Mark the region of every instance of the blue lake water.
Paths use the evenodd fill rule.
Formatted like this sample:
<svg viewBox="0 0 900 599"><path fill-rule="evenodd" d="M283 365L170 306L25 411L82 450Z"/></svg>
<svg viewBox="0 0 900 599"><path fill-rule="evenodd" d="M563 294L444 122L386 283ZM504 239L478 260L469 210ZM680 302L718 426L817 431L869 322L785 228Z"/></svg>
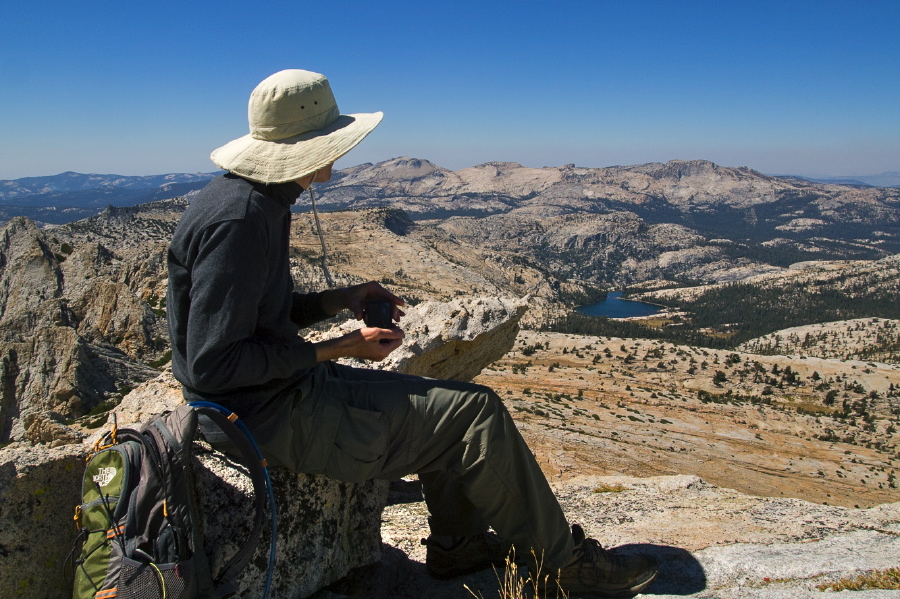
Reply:
<svg viewBox="0 0 900 599"><path fill-rule="evenodd" d="M649 316L663 311L661 307L643 302L620 299L623 292L610 292L607 296L606 300L587 306L577 307L578 311L589 316L615 318L624 318L642 316Z"/></svg>

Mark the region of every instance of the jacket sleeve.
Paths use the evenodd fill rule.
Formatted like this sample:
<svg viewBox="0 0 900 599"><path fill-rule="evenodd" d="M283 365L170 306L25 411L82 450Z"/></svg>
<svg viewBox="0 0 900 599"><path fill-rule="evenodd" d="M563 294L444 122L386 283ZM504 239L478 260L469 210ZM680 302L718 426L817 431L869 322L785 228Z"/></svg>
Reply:
<svg viewBox="0 0 900 599"><path fill-rule="evenodd" d="M304 328L331 317L333 315L326 313L321 304L321 294L317 292L302 294L297 292L293 292L292 297L291 320L300 328Z"/></svg>
<svg viewBox="0 0 900 599"><path fill-rule="evenodd" d="M190 307L186 335L186 364L191 386L200 392L215 393L264 384L274 379L287 378L299 370L315 366L316 360L314 346L295 334L288 337L258 333L257 319L265 300L264 295L270 265L265 228L252 225L252 221L238 219L223 221L206 227L199 240L191 273Z"/></svg>

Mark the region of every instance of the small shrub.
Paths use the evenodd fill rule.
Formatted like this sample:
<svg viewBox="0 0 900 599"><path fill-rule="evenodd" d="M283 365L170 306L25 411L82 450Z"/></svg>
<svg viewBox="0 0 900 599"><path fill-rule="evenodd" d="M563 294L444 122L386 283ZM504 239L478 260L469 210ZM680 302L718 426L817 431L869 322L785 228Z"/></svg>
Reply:
<svg viewBox="0 0 900 599"><path fill-rule="evenodd" d="M100 414L104 414L118 405L119 401L115 400L106 400L99 403L92 408L85 416L95 416ZM106 417L104 415L104 422Z"/></svg>
<svg viewBox="0 0 900 599"><path fill-rule="evenodd" d="M882 589L889 590L900 590L900 567L896 567L883 570L876 570L862 574L852 578L845 578L833 583L822 584L817 586L819 591L868 590Z"/></svg>
<svg viewBox="0 0 900 599"><path fill-rule="evenodd" d="M93 429L98 428L103 425L108 421L108 415L104 415L94 419L85 422L83 426L87 429Z"/></svg>

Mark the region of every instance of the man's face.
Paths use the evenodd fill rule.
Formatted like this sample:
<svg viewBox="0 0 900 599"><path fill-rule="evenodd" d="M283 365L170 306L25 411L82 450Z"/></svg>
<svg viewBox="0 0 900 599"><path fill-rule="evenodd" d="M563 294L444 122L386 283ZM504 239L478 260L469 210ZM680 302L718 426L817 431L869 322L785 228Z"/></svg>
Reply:
<svg viewBox="0 0 900 599"><path fill-rule="evenodd" d="M332 175L332 171L333 163L321 168L313 174L307 176L294 181L306 190L312 182L319 183L323 183L329 181Z"/></svg>
<svg viewBox="0 0 900 599"><path fill-rule="evenodd" d="M312 180L313 182L322 183L329 181L332 175L332 170L333 164L330 164L318 170L315 174Z"/></svg>

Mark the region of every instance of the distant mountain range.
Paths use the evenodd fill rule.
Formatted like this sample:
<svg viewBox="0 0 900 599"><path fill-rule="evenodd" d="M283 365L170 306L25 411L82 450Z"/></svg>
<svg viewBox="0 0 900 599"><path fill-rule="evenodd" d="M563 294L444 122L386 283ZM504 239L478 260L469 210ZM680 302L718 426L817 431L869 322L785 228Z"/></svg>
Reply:
<svg viewBox="0 0 900 599"><path fill-rule="evenodd" d="M524 257L561 280L583 281L592 285L621 287L655 279L674 281L731 281L808 260L877 259L900 253L900 188L816 183L799 177L778 178L745 168L724 167L702 160L597 168L570 166L531 168L514 163L492 162L453 171L419 158L401 157L374 164L364 164L334 172L332 180L317 187L318 204L323 212L386 210L393 214L387 227L399 235L419 223L468 246L511 253L518 270ZM20 180L18 203L45 190L44 199L58 198L59 207L0 206L11 217L30 209L32 221L63 223L102 213L109 218L122 218L131 211L154 206L148 198L183 197L175 203L183 209L192 193L216 173L133 178L69 173L56 178ZM305 195L294 209L302 213L310 208ZM172 233L162 226L161 242ZM132 196L115 196L119 188Z"/></svg>
<svg viewBox="0 0 900 599"><path fill-rule="evenodd" d="M201 188L218 173L184 173L144 176L126 176L111 174L84 174L72 172L67 172L56 175L41 177L31 177L0 181L0 222L16 216L25 216L33 220L53 224L62 224L95 215L108 206L121 207L133 206L152 201L177 197Z"/></svg>
<svg viewBox="0 0 900 599"><path fill-rule="evenodd" d="M29 177L12 180L0 180L0 199L4 203L13 203L21 205L35 205L35 198L65 192L83 192L100 189L139 190L145 191L178 184L188 184L207 181L219 173L197 173L189 174L183 173L143 176L126 176L111 174L84 174L72 172L65 172L57 175L37 177Z"/></svg>
<svg viewBox="0 0 900 599"><path fill-rule="evenodd" d="M886 187L900 187L900 171L894 171L873 175L863 175L832 177L796 177L809 181L830 184L857 186ZM795 177L792 175L778 175L779 177L786 178Z"/></svg>
<svg viewBox="0 0 900 599"><path fill-rule="evenodd" d="M144 176L127 176L112 174L86 174L67 172L56 175L0 181L0 223L16 216L25 216L35 221L50 224L63 224L98 214L107 206L128 207L148 202L182 196L205 186L218 172L205 173L179 173ZM391 188L396 177L411 177L403 196L421 193L427 197L436 191L454 195L450 213L466 212L459 205L475 199L474 213L492 212L485 202L502 212L510 207L496 204L498 190L490 190L491 197L472 197L474 191L480 195L481 189L445 189L454 186L454 172L437 166L425 160L402 157L373 165L366 164L336 172L333 180L322 186L322 191L330 194L331 198L323 197L323 204L331 204L330 209L339 209L361 205L384 205L383 199L393 196ZM780 175L774 177L789 183L816 183L854 187L900 187L900 172L887 172L877 175L820 178ZM570 165L545 169L528 169L512 163L488 163L456 172L495 170L505 175L511 170L546 173L568 169L575 172L620 173L624 171L638 172L657 169L653 164L601 169L586 169ZM703 160L683 162L675 161L666 164L710 165L719 169L748 172L763 178L770 177L747 169L728 169ZM417 175L436 183L435 175L444 189L414 189ZM501 195L517 197L530 185L523 181L522 189L503 189ZM380 178L385 167L395 171L382 181L372 181ZM448 206L432 206L444 216ZM419 165L411 170L422 169L419 173L408 172L410 163ZM406 206L412 214L427 212ZM373 184L385 184L376 190ZM684 173L673 173L680 178ZM468 197L459 197L460 192Z"/></svg>

